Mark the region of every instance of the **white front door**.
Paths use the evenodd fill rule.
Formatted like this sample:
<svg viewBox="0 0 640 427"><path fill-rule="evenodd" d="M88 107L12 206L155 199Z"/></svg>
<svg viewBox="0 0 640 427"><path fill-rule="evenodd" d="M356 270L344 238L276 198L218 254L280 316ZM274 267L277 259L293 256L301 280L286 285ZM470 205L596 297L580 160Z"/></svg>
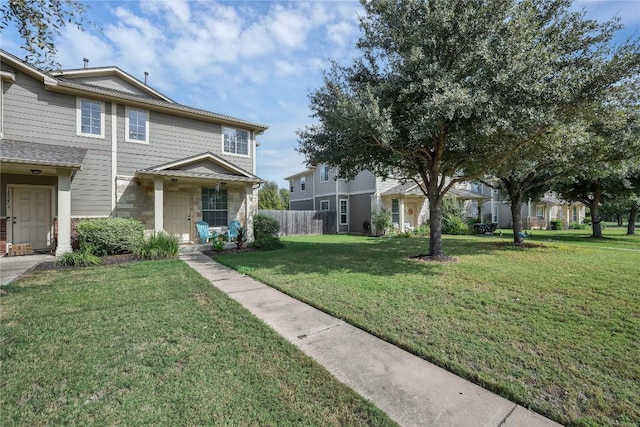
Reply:
<svg viewBox="0 0 640 427"><path fill-rule="evenodd" d="M165 231L171 234L178 235L181 242L187 242L191 240L190 234L191 228L191 198L189 194L169 192L165 192L164 205L164 227Z"/></svg>
<svg viewBox="0 0 640 427"><path fill-rule="evenodd" d="M412 227L417 227L418 207L417 203L413 202L407 202L405 206L406 206L405 219L405 223L409 223Z"/></svg>
<svg viewBox="0 0 640 427"><path fill-rule="evenodd" d="M33 250L39 250L49 248L51 240L52 216L51 209L51 190L48 188L24 187L15 187L13 190L13 206L11 222L13 227L12 240L13 244L31 243Z"/></svg>

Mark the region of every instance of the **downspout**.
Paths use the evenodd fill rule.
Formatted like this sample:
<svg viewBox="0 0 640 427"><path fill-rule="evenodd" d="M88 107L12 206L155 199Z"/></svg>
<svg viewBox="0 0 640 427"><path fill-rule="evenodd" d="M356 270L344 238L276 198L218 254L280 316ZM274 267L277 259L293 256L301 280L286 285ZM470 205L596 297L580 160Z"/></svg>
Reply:
<svg viewBox="0 0 640 427"><path fill-rule="evenodd" d="M339 234L340 230L340 216L339 195L338 174L338 172L336 168L334 179L335 179L336 201L336 233Z"/></svg>
<svg viewBox="0 0 640 427"><path fill-rule="evenodd" d="M112 197L111 203L112 215L117 216L117 146L117 104L114 102L111 103L111 167L112 177L111 179L112 189L111 193Z"/></svg>

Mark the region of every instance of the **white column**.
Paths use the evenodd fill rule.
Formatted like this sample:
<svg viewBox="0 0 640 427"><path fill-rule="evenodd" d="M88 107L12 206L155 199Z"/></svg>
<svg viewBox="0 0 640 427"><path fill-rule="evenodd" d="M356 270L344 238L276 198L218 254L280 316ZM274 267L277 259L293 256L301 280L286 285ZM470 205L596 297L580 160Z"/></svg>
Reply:
<svg viewBox="0 0 640 427"><path fill-rule="evenodd" d="M405 229L405 202L404 198L399 198L398 200L399 220L399 231L404 233Z"/></svg>
<svg viewBox="0 0 640 427"><path fill-rule="evenodd" d="M163 208L164 204L163 199L163 185L164 185L162 177L156 177L154 180L154 228L155 232L160 232L164 230L163 217Z"/></svg>
<svg viewBox="0 0 640 427"><path fill-rule="evenodd" d="M71 241L71 179L70 172L65 170L66 171L59 171L58 180L57 200L58 216L58 234L56 252L56 256L60 256L68 252L72 252Z"/></svg>

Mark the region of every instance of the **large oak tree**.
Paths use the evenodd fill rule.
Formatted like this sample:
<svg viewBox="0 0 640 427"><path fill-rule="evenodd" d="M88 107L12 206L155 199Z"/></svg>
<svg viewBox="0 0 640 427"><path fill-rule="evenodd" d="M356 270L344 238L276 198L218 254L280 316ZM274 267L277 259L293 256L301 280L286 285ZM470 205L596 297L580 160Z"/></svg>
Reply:
<svg viewBox="0 0 640 427"><path fill-rule="evenodd" d="M536 141L555 126L568 120L584 104L598 98L618 82L639 73L640 45L631 41L614 49L610 43L619 26L615 20L600 24L585 18L584 13L569 11L570 0L361 0L365 13L360 22L362 34L357 46L361 54L349 67L334 63L325 74L324 85L310 94L311 108L318 123L299 130L299 149L310 163L325 163L338 168L343 177L352 178L361 170L371 170L384 177L392 171L396 176L417 182L429 201L430 227L429 255L435 257L443 255L441 239L442 198L456 182L477 179Z"/></svg>

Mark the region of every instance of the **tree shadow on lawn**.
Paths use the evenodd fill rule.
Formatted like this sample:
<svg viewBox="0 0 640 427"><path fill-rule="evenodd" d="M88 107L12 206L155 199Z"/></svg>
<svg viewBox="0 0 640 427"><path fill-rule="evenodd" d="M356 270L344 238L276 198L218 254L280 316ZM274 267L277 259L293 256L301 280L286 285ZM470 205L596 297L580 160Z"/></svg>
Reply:
<svg viewBox="0 0 640 427"><path fill-rule="evenodd" d="M442 274L448 263L436 262L426 262L413 258L428 252L429 239L423 238L369 238L345 236L345 242L325 241L285 241L285 248L279 250L217 256L216 260L237 270L248 273L252 270L266 268L275 270L279 273L289 275L302 274L325 275L337 272L364 274L378 276L389 276L404 275L408 273L422 275L433 275ZM508 251L529 249L515 246L507 240L450 239L446 238L443 242L445 255L462 261L465 256L498 254Z"/></svg>

